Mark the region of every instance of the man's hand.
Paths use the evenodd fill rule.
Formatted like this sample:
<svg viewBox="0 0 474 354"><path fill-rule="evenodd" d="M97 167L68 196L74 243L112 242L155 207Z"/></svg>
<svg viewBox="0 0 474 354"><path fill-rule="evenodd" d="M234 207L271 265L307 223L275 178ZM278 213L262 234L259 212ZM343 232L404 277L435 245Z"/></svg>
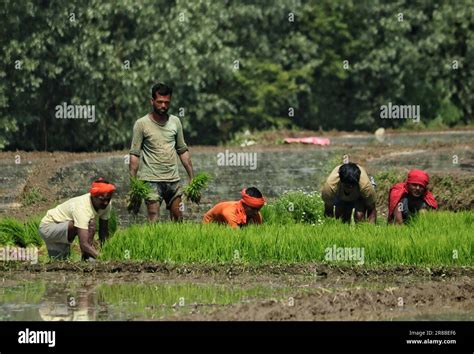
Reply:
<svg viewBox="0 0 474 354"><path fill-rule="evenodd" d="M86 259L90 257L95 258L98 256L98 251L94 248L92 244L93 236L91 237L89 233L89 230L77 228L78 232L79 242L83 258L87 258Z"/></svg>

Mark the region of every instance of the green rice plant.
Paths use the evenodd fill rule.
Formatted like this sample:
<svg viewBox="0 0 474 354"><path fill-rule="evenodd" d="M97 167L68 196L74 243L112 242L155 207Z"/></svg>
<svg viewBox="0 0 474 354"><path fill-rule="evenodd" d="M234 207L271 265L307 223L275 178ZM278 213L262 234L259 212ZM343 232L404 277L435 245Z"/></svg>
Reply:
<svg viewBox="0 0 474 354"><path fill-rule="evenodd" d="M25 240L28 245L32 245L39 246L43 245L44 242L39 234L39 228L40 222L42 217L38 216L31 219L24 223L25 236Z"/></svg>
<svg viewBox="0 0 474 354"><path fill-rule="evenodd" d="M22 247L26 247L28 239L28 237L25 231L24 225L19 221L13 218L8 217L0 220L0 234L4 234L8 235L1 238L11 239L15 245Z"/></svg>
<svg viewBox="0 0 474 354"><path fill-rule="evenodd" d="M0 230L0 245L14 245L15 243L12 234Z"/></svg>
<svg viewBox="0 0 474 354"><path fill-rule="evenodd" d="M416 217L410 225L399 226L391 225L374 225L366 223L351 225L344 224L337 220L329 219L321 225L300 223L251 225L240 229L235 229L214 224L172 223L159 223L148 225L135 225L129 228L120 230L105 244L100 257L105 260L118 260L172 262L180 264L199 263L208 264L233 263L258 265L275 263L286 264L302 262L326 262L332 264L340 264L358 265L352 260L327 259L327 251L332 247L364 250L364 265L463 266L472 266L472 230L474 221L473 212L430 212Z"/></svg>
<svg viewBox="0 0 474 354"><path fill-rule="evenodd" d="M127 209L129 213L132 212L135 214L138 214L143 200L148 196L151 191L151 187L146 181L142 181L134 177L130 178L130 191L128 197L128 204Z"/></svg>
<svg viewBox="0 0 474 354"><path fill-rule="evenodd" d="M38 230L41 217L35 217L24 223L13 218L5 218L0 220L0 244L7 245L14 245L24 247L31 245L40 246L44 243L40 236Z"/></svg>
<svg viewBox="0 0 474 354"><path fill-rule="evenodd" d="M109 235L112 236L117 231L118 227L118 220L117 213L115 209L116 208L112 208L110 214L109 220L108 221Z"/></svg>
<svg viewBox="0 0 474 354"><path fill-rule="evenodd" d="M261 210L263 219L265 223L276 224L299 223L318 224L322 224L324 219L324 204L319 193L315 192L308 193L301 191L291 191L285 193L279 198L273 202L266 205Z"/></svg>
<svg viewBox="0 0 474 354"><path fill-rule="evenodd" d="M194 176L192 180L188 185L184 187L183 193L188 200L194 203L199 204L201 199L203 189L207 188L208 184L212 179L208 173L204 172L201 172Z"/></svg>

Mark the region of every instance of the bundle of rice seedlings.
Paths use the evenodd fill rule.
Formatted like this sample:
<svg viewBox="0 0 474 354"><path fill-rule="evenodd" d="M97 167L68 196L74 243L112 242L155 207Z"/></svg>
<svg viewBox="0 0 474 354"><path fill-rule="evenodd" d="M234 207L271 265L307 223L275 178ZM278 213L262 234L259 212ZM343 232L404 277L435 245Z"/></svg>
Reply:
<svg viewBox="0 0 474 354"><path fill-rule="evenodd" d="M23 224L17 220L12 218L7 218L0 220L0 234L4 234L1 239L12 240L14 244L24 248L27 244L27 236Z"/></svg>
<svg viewBox="0 0 474 354"><path fill-rule="evenodd" d="M208 173L204 172L201 172L197 174L187 186L185 186L183 192L187 200L195 203L199 205L201 198L203 189L207 188L208 184L212 179Z"/></svg>
<svg viewBox="0 0 474 354"><path fill-rule="evenodd" d="M14 245L14 241L12 235L9 234L2 231L0 231L0 246L13 245Z"/></svg>
<svg viewBox="0 0 474 354"><path fill-rule="evenodd" d="M142 202L147 196L151 191L150 185L146 182L140 180L133 176L130 180L130 191L128 197L128 204L127 209L129 213L132 212L135 214L138 214Z"/></svg>

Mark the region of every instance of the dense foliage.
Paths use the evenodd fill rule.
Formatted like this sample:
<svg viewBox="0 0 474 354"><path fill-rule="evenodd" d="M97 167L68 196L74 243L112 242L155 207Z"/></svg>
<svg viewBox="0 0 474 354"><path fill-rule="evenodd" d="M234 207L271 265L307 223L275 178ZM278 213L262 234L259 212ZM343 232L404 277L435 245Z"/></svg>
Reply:
<svg viewBox="0 0 474 354"><path fill-rule="evenodd" d="M401 105L420 105L421 124L453 125L472 121L474 96L473 82L474 32L472 2L467 0L433 2L401 0L378 1L333 0L313 1L284 0L272 2L260 1L160 0L122 1L4 0L0 9L1 26L0 77L0 148L84 151L111 150L129 147L134 121L148 112L151 85L163 80L175 88L170 112L182 118L186 140L194 144L215 144L228 140L238 131L285 127L312 129L373 129L379 126L399 126L407 122L402 119L380 119L380 107L390 102ZM94 119L58 119L58 105L93 105Z"/></svg>

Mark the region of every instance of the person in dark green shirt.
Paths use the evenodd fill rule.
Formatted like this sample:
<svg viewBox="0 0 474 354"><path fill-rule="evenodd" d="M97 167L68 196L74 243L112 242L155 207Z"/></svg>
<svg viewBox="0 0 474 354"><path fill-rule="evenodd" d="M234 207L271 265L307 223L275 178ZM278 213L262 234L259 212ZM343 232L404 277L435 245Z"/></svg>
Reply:
<svg viewBox="0 0 474 354"><path fill-rule="evenodd" d="M178 170L178 158L180 159L188 175L190 182L193 177L193 168L188 148L184 139L182 126L178 117L168 114L172 93L172 88L162 83L153 86L151 103L154 110L136 121L133 128L133 135L130 152L130 176L149 183L153 190L145 200L147 207L149 222L158 220L160 203L164 200L170 212L171 219L177 221L182 220L180 177Z"/></svg>

